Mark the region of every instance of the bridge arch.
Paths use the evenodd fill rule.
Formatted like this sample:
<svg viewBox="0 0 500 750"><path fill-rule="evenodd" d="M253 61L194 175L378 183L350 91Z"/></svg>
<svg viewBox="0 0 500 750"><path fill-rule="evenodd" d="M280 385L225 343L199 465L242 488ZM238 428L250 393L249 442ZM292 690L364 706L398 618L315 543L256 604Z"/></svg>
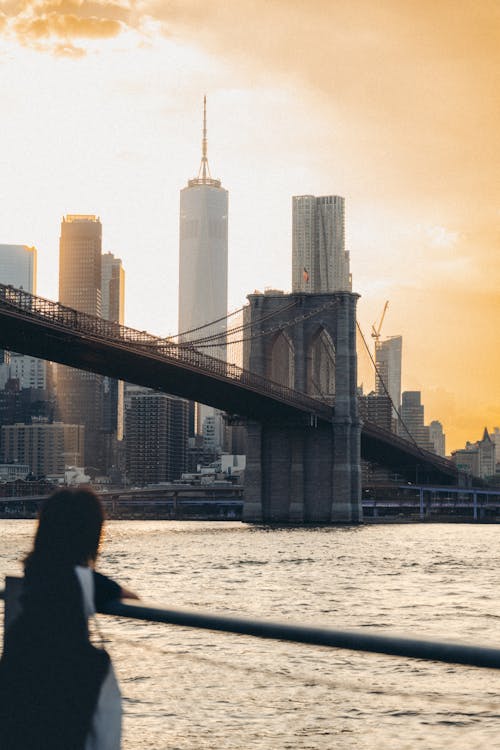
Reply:
<svg viewBox="0 0 500 750"><path fill-rule="evenodd" d="M285 386L293 389L295 386L295 348L291 339L287 333L283 330L276 333L269 343L270 350L268 360L268 366L267 377L271 380Z"/></svg>
<svg viewBox="0 0 500 750"><path fill-rule="evenodd" d="M336 360L336 350L334 342L329 332L323 325L319 325L309 340L306 356L306 392L333 405L335 398Z"/></svg>

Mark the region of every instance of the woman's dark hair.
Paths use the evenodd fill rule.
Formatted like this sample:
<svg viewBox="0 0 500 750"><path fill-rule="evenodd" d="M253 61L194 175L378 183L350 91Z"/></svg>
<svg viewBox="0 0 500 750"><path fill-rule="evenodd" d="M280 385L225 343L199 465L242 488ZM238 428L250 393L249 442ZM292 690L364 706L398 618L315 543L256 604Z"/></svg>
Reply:
<svg viewBox="0 0 500 750"><path fill-rule="evenodd" d="M25 567L41 564L74 565L80 564L86 565L89 560L95 560L98 553L104 519L104 511L100 500L91 489L65 489L57 491L44 502L41 509L32 552L25 559Z"/></svg>

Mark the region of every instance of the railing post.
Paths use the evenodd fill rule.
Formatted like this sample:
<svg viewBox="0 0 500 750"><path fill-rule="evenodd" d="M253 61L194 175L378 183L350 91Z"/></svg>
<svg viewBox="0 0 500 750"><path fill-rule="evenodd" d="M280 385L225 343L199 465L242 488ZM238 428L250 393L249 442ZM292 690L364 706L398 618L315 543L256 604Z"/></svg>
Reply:
<svg viewBox="0 0 500 750"><path fill-rule="evenodd" d="M477 521L478 515L478 511L477 494L475 491L473 494L473 517L475 521Z"/></svg>
<svg viewBox="0 0 500 750"><path fill-rule="evenodd" d="M422 522L424 519L424 490L421 486L419 489L419 503L420 507L419 511L420 519Z"/></svg>
<svg viewBox="0 0 500 750"><path fill-rule="evenodd" d="M4 617L4 643L6 633L13 621L18 617L21 612L21 607L20 598L22 591L22 587L23 579L16 576L6 576L5 581L5 594Z"/></svg>

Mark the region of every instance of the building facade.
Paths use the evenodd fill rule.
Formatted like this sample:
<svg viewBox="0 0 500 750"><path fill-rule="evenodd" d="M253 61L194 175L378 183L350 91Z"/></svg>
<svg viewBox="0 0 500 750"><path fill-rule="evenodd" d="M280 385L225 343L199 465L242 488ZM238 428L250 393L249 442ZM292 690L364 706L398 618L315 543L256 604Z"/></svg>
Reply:
<svg viewBox="0 0 500 750"><path fill-rule="evenodd" d="M126 404L125 413L126 463L127 481L131 484L141 486L178 479L187 467L187 425L188 413L185 400L177 397L136 386L127 386L125 400Z"/></svg>
<svg viewBox="0 0 500 750"><path fill-rule="evenodd" d="M360 394L358 403L359 405L359 414L362 421L368 421L390 431L392 427L392 406L389 397L385 395L379 395L374 392L364 395Z"/></svg>
<svg viewBox="0 0 500 750"><path fill-rule="evenodd" d="M393 406L392 413L392 429L397 432L397 425L398 415L401 405L401 382L402 360L402 336L391 336L382 341L376 340L375 351L376 374L375 377L375 390L378 396L389 396Z"/></svg>
<svg viewBox="0 0 500 750"><path fill-rule="evenodd" d="M338 196L321 196L304 195L292 197L292 292L326 293L341 291L351 291L352 285L349 264L349 254L345 249L345 198Z"/></svg>
<svg viewBox="0 0 500 750"><path fill-rule="evenodd" d="M101 273L102 226L99 217L92 215L68 215L63 218L61 225L59 265L59 300L62 304L82 312L97 316L102 316ZM104 467L102 409L102 376L59 365L57 369L57 391L59 412L63 423L85 425L85 438L84 465L102 471Z"/></svg>
<svg viewBox="0 0 500 750"><path fill-rule="evenodd" d="M102 306L102 318L124 325L125 285L125 273L121 260L108 251L101 256L101 284ZM103 426L105 441L108 445L106 449L107 453L112 453L110 445L115 439L119 441L123 440L124 426L124 382L106 376L103 380ZM110 454L107 463L114 463Z"/></svg>
<svg viewBox="0 0 500 750"><path fill-rule="evenodd" d="M14 286L32 294L36 294L36 283L37 253L36 248L25 245L0 244L0 283Z"/></svg>
<svg viewBox="0 0 500 750"><path fill-rule="evenodd" d="M442 424L438 420L434 420L430 422L429 429L429 433L430 439L434 447L434 452L438 455L445 457L446 455L446 437L444 433Z"/></svg>
<svg viewBox="0 0 500 750"><path fill-rule="evenodd" d="M0 244L0 283L13 286L32 294L36 294L37 252L36 248L25 245ZM23 387L40 387L45 388L46 368L46 363L33 357L16 354L16 369L27 372L31 377L36 370L37 385L29 385L25 384L30 378L23 379ZM4 387L7 380L11 377L17 377L17 374L12 374L6 366L10 364L11 354L0 349L0 387ZM40 379L44 384L40 386Z"/></svg>
<svg viewBox="0 0 500 750"><path fill-rule="evenodd" d="M28 465L31 473L36 477L55 476L64 476L65 464L81 465L83 459L84 441L84 427L79 425L40 422L38 423L5 425L1 427L0 451L4 463L16 463Z"/></svg>
<svg viewBox="0 0 500 750"><path fill-rule="evenodd" d="M429 426L425 425L424 420L424 407L421 401L421 391L406 391L402 393L401 414L401 423L399 427L399 433L403 438L408 439L412 438L420 448L434 452L434 446L430 438Z"/></svg>

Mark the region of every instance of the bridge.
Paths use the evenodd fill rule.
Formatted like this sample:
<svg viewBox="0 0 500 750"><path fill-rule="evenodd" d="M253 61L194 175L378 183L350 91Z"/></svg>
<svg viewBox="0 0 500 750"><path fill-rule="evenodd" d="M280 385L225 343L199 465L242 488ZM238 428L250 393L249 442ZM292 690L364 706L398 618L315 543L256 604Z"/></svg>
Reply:
<svg viewBox="0 0 500 750"><path fill-rule="evenodd" d="M456 484L460 475L453 464L372 423L359 423L356 390L355 311L357 295L345 292L326 295L249 295L250 304L244 311L243 325L237 327L238 343L243 342L243 367L209 353L228 346L215 336L163 338L71 309L52 301L0 283L0 347L134 383L212 406L227 412L247 426L249 452L247 457L246 520L305 522L358 522L361 518L360 457L391 467L409 481L422 480L438 484ZM295 354L280 372L275 355L283 353L283 345Z"/></svg>

